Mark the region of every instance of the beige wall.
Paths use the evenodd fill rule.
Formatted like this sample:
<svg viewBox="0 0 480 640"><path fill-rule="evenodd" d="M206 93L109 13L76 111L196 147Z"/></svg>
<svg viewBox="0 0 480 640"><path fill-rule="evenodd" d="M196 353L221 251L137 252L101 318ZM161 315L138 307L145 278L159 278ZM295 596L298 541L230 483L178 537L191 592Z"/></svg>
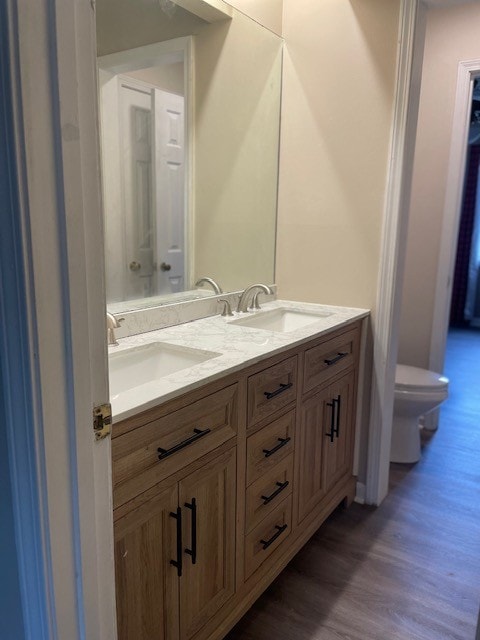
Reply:
<svg viewBox="0 0 480 640"><path fill-rule="evenodd" d="M224 0L228 3L252 18L267 28L270 29L279 35L282 35L282 24L283 0Z"/></svg>
<svg viewBox="0 0 480 640"><path fill-rule="evenodd" d="M323 303L374 308L376 298L381 231L394 98L399 8L399 0L351 0L345 3L334 0L284 0L283 33L286 40L283 86L279 204L277 244L276 278L281 297Z"/></svg>
<svg viewBox="0 0 480 640"><path fill-rule="evenodd" d="M216 23L205 28L196 37L196 72L195 183L195 277L210 276L217 278L225 290L235 290L257 281L272 283L274 279L279 125L282 43L278 37L238 11L230 23Z"/></svg>
<svg viewBox="0 0 480 640"><path fill-rule="evenodd" d="M411 201L400 331L399 362L428 368L436 280L447 175L458 65L459 61L480 58L480 5L468 4L463 6L428 10L425 49Z"/></svg>

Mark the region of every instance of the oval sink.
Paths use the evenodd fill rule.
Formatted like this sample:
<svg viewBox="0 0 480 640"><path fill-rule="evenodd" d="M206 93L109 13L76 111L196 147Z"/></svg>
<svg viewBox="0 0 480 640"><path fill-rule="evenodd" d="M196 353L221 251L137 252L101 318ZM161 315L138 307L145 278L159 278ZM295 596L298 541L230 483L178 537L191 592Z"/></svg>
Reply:
<svg viewBox="0 0 480 640"><path fill-rule="evenodd" d="M279 308L274 310L253 314L247 317L231 321L230 324L238 325L278 332L289 332L307 326L332 315L332 312L310 312L294 309Z"/></svg>
<svg viewBox="0 0 480 640"><path fill-rule="evenodd" d="M159 342L156 342L109 354L109 366L110 398L115 397L122 393L143 385L160 379L166 376L206 361L221 354L207 351L177 346Z"/></svg>

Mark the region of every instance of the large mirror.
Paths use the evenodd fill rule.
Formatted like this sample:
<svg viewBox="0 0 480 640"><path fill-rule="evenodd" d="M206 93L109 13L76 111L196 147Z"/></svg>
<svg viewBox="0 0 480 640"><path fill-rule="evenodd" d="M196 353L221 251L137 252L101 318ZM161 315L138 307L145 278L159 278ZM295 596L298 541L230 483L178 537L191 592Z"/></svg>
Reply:
<svg viewBox="0 0 480 640"><path fill-rule="evenodd" d="M253 282L274 282L274 270L282 52L282 39L239 11L231 8L231 18L210 23L168 0L97 0L97 34L99 67L102 168L104 191L107 302L112 311L134 309L216 293L210 282L196 283L203 278L213 278L224 292L241 289Z"/></svg>

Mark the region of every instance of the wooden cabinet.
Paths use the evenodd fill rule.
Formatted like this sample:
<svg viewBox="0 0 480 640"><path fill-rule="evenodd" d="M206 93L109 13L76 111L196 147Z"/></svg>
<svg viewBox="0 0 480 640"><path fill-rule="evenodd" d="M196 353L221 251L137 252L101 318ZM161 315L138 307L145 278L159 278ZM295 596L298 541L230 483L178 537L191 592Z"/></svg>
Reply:
<svg viewBox="0 0 480 640"><path fill-rule="evenodd" d="M114 499L115 557L119 640L220 640L345 496L351 499L356 482L352 474L360 325L355 324L314 339L162 405L114 425L112 444Z"/></svg>
<svg viewBox="0 0 480 640"><path fill-rule="evenodd" d="M297 521L302 522L306 517L315 515L315 510L329 492L342 478L351 474L354 437L354 387L355 375L352 371L330 385L319 389L314 395L307 398L302 404L297 446L297 498L298 502Z"/></svg>
<svg viewBox="0 0 480 640"><path fill-rule="evenodd" d="M170 513L176 513L178 502L178 490L176 485L152 491L129 511L117 510L114 526L115 546L115 564L118 636L119 640L178 640L178 580L176 570L170 563L176 559L176 524Z"/></svg>
<svg viewBox="0 0 480 640"><path fill-rule="evenodd" d="M233 596L235 589L235 546L234 541L235 519L235 449L230 449L167 489L152 489L131 504L119 509L115 525L115 561L118 625L118 640L188 640Z"/></svg>
<svg viewBox="0 0 480 640"><path fill-rule="evenodd" d="M183 574L180 583L180 639L186 640L192 637L221 607L234 594L235 588L235 451L231 450L198 469L179 483L179 502L184 514Z"/></svg>

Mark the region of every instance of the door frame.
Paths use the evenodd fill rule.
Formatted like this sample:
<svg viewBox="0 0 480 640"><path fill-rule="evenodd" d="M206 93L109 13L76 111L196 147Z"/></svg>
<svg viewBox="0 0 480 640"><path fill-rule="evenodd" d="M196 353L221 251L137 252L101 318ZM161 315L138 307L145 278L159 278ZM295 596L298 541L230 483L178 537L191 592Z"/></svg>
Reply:
<svg viewBox="0 0 480 640"><path fill-rule="evenodd" d="M14 514L18 549L22 549L19 566L26 637L77 640L117 638L115 613L110 439L95 441L92 410L95 406L108 402L108 392L103 263L103 241L96 104L95 21L93 2L80 0L7 0L9 63L13 122L12 147L16 162L12 185L18 193L18 201L10 213L22 221L17 239L18 257L25 273L26 288L17 292L27 311L17 319L19 329L28 330L28 340L21 345L30 358L19 364L29 395L22 397L23 418L8 426L9 452L15 507ZM34 465L27 480L23 475L26 453L21 442L27 442ZM9 403L18 402L18 390L7 388ZM13 341L17 326L13 323L6 330ZM27 523L37 518L38 529L28 530ZM33 557L34 567L24 561L27 551ZM9 358L9 372L15 371L15 359ZM25 419L26 410L31 413L31 420Z"/></svg>
<svg viewBox="0 0 480 640"><path fill-rule="evenodd" d="M406 250L408 217L420 90L420 83L425 35L425 25L426 7L418 0L402 0L400 5L399 48L397 59L396 91L388 172L377 291L376 310L372 315L373 333L373 359L372 382L365 491L365 503L379 505L388 493L395 376L395 368L397 359L402 289Z"/></svg>
<svg viewBox="0 0 480 640"><path fill-rule="evenodd" d="M469 125L473 86L473 80L480 76L480 59L466 61L460 61L458 65L456 92L446 189L436 283L433 319L430 347L429 368L434 371L443 371L448 331L451 300L463 196L467 156ZM438 418L438 412L434 412L428 427L435 428Z"/></svg>

